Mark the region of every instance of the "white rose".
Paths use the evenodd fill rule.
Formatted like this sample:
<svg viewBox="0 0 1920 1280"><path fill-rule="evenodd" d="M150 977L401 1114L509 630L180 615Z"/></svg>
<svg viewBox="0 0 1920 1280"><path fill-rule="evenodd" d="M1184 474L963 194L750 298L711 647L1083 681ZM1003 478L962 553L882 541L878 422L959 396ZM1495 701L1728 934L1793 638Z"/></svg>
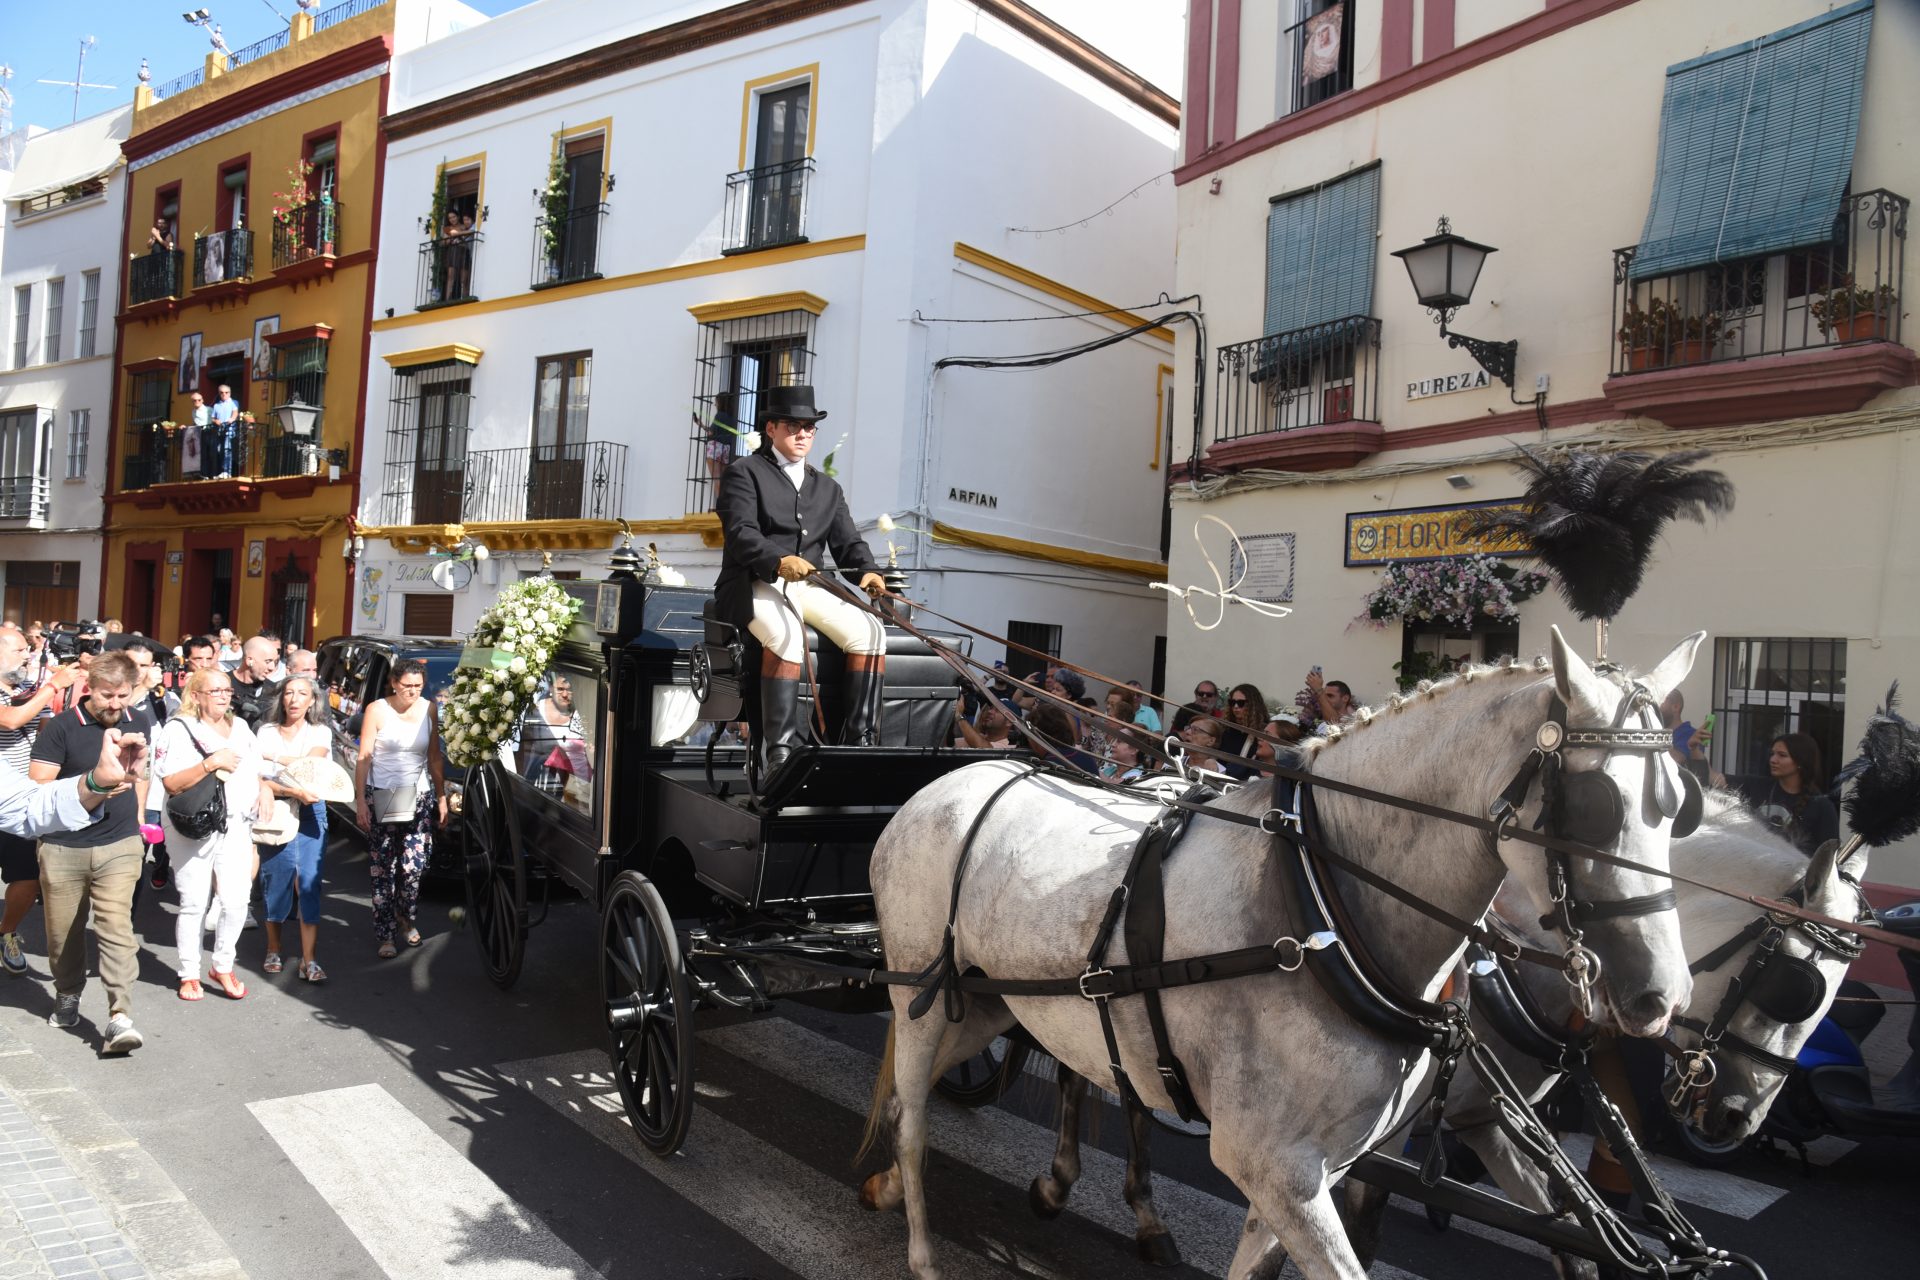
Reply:
<svg viewBox="0 0 1920 1280"><path fill-rule="evenodd" d="M545 608L537 608L533 611L532 620L537 623L546 623L549 619L549 614Z"/></svg>
<svg viewBox="0 0 1920 1280"><path fill-rule="evenodd" d="M514 657L508 665L508 671L514 675L520 675L526 672L527 666L526 661L524 657Z"/></svg>
<svg viewBox="0 0 1920 1280"><path fill-rule="evenodd" d="M522 686L525 691L531 693L537 689L538 682L536 677L529 675L523 679Z"/></svg>

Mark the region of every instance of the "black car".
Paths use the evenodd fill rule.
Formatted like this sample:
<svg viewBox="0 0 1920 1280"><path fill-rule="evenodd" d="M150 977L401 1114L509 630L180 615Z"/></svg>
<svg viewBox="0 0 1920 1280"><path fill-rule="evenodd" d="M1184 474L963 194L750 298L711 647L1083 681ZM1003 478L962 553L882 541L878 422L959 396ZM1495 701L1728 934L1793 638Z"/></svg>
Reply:
<svg viewBox="0 0 1920 1280"><path fill-rule="evenodd" d="M335 761L351 775L355 772L364 708L369 701L387 695L391 670L403 661L418 660L427 665L425 696L435 700L451 682L464 644L456 639L428 640L371 636L340 636L323 643L317 650L318 678L327 700ZM461 824L450 818L446 828L435 835L433 856L426 870L429 875L459 875L463 867ZM445 767L452 808L457 810L467 771L449 762ZM350 804L329 806L332 818L365 836Z"/></svg>

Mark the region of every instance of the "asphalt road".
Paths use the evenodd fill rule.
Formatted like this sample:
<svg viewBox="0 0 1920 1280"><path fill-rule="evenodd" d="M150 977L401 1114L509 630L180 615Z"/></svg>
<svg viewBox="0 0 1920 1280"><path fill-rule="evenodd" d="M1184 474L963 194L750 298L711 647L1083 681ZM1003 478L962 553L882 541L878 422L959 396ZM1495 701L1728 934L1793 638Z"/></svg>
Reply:
<svg viewBox="0 0 1920 1280"><path fill-rule="evenodd" d="M699 1108L685 1153L662 1162L632 1141L610 1093L598 1020L594 913L578 899L555 900L514 992L500 993L481 974L472 937L448 924L458 887L432 889L421 914L427 944L390 962L373 955L364 856L340 841L329 853L330 885L319 953L333 980L320 987L259 973L264 933L244 933L240 962L249 997L187 1004L173 998L172 893L145 894L135 921L146 940L135 1016L148 1045L125 1061L95 1055L105 997L90 983L78 1031L53 1030L38 916L26 931L35 977L0 983L0 1025L114 1120L155 1160L256 1280L459 1275L845 1280L905 1274L903 1220L857 1207L855 1152L885 1021L787 1006L771 1016L704 1016L698 1054ZM1157 1272L1134 1259L1116 1158L1094 1155L1065 1217L1045 1224L1027 1210L1026 1181L1050 1159L1051 1087L1036 1076L1001 1105L974 1114L941 1104L936 1113L932 1216L948 1277L1222 1275L1231 1253L1243 1202L1206 1162L1204 1142L1165 1136L1156 1140L1157 1199L1186 1256L1180 1269ZM1726 1175L1676 1169L1672 1188L1710 1240L1758 1258L1774 1278L1903 1274L1912 1250L1917 1154L1910 1146L1828 1143L1810 1177L1791 1161L1756 1157ZM1550 1274L1536 1250L1463 1224L1439 1234L1410 1206L1390 1215L1378 1276L1454 1278ZM1116 1152L1124 1129L1114 1112L1102 1107L1098 1146Z"/></svg>

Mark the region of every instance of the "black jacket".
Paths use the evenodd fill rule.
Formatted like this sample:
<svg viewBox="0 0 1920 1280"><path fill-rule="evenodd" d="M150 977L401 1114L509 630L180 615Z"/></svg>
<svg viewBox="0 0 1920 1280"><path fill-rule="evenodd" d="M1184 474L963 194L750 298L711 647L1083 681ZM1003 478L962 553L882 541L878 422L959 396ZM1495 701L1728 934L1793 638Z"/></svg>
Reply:
<svg viewBox="0 0 1920 1280"><path fill-rule="evenodd" d="M760 451L732 462L721 476L717 506L724 536L722 562L715 588L716 615L743 628L752 620L752 582L776 582L781 557L797 554L824 570L826 554L850 582L879 569L870 550L859 536L838 482L808 464L802 487L797 492L767 446Z"/></svg>

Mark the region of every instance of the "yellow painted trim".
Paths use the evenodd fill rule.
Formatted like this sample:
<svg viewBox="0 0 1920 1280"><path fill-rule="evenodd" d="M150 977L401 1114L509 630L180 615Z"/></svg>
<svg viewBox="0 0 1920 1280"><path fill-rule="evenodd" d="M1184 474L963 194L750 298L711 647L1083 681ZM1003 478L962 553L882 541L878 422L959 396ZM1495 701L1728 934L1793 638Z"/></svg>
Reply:
<svg viewBox="0 0 1920 1280"><path fill-rule="evenodd" d="M1171 390L1169 384L1176 371L1171 366L1159 364L1156 373L1156 405L1153 429L1153 450L1150 470L1159 470L1161 466L1167 403L1167 398Z"/></svg>
<svg viewBox="0 0 1920 1280"><path fill-rule="evenodd" d="M476 229L484 224L484 212L487 207L485 195L486 167L486 152L440 163L436 169L435 185L437 190L440 178L447 173L458 173L470 168L479 168L476 209ZM437 236L439 229L430 229L430 233Z"/></svg>
<svg viewBox="0 0 1920 1280"><path fill-rule="evenodd" d="M982 550L995 551L1059 564L1118 572L1151 579L1164 580L1167 566L1159 562L1139 560L1041 543L1001 535L962 529L937 521L932 525L935 540Z"/></svg>
<svg viewBox="0 0 1920 1280"><path fill-rule="evenodd" d="M806 78L810 83L809 108L809 124L806 148L808 158L814 154L819 102L819 62L747 81L743 90L743 102L737 170L743 171L747 169L749 129L754 97L757 91L774 86L784 87Z"/></svg>
<svg viewBox="0 0 1920 1280"><path fill-rule="evenodd" d="M816 316L822 314L828 305L826 300L805 291L793 291L785 293L737 300L693 305L687 309L702 324L741 319L793 310L804 310Z"/></svg>
<svg viewBox="0 0 1920 1280"><path fill-rule="evenodd" d="M864 250L866 236L863 234L781 247L750 254L701 261L620 276L578 282L548 289L375 320L371 328L379 332L550 303L640 287Z"/></svg>
<svg viewBox="0 0 1920 1280"><path fill-rule="evenodd" d="M1100 299L961 242L955 241L954 256L959 260L984 269L1066 302L1073 303L1082 310L1103 312L1116 322L1130 326L1145 323L1144 317L1111 306ZM1163 326L1146 331L1146 335L1171 344L1175 341L1172 332Z"/></svg>
<svg viewBox="0 0 1920 1280"><path fill-rule="evenodd" d="M431 347L383 354L383 359L393 368L410 368L453 360L476 366L484 354L482 349L457 342Z"/></svg>
<svg viewBox="0 0 1920 1280"><path fill-rule="evenodd" d="M610 549L625 531L638 537L675 533L698 533L704 546L719 547L722 538L718 515L704 513L667 519L625 521L603 520L479 521L469 523L381 526L356 526L355 533L368 540L385 540L401 553L423 553L435 548L450 549L470 536L495 551L547 550L552 551Z"/></svg>
<svg viewBox="0 0 1920 1280"><path fill-rule="evenodd" d="M611 172L610 163L612 154L611 137L613 120L611 116L577 126L565 126L552 134L553 143L550 157L560 155L565 143L576 138L597 134L603 134L602 166L600 202L605 203L609 193L608 180Z"/></svg>

